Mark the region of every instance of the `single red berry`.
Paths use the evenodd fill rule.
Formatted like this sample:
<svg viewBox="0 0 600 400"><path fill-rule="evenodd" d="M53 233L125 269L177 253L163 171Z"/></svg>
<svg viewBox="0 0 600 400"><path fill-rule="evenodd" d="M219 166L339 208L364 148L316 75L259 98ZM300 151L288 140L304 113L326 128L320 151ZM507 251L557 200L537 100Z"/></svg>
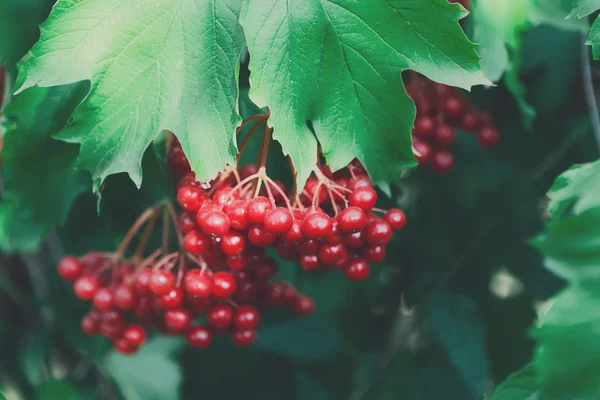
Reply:
<svg viewBox="0 0 600 400"><path fill-rule="evenodd" d="M294 219L291 229L286 233L282 236L283 240L289 243L296 243L303 239L302 229L302 225L301 221L295 220Z"/></svg>
<svg viewBox="0 0 600 400"><path fill-rule="evenodd" d="M344 271L345 275L349 280L354 281L360 281L364 280L368 277L370 269L370 265L364 260L360 259L355 259L349 263L346 267Z"/></svg>
<svg viewBox="0 0 600 400"><path fill-rule="evenodd" d="M350 196L349 201L349 205L357 207L361 209L365 212L370 212L375 205L377 198L377 194L372 187L365 187L356 189Z"/></svg>
<svg viewBox="0 0 600 400"><path fill-rule="evenodd" d="M338 258L336 259L334 263L330 264L329 267L333 269L341 269L346 267L350 261L350 255L349 253L346 249L340 253Z"/></svg>
<svg viewBox="0 0 600 400"><path fill-rule="evenodd" d="M100 315L100 320L103 325L121 326L122 327L124 323L123 316L122 312L115 310L109 310L102 312Z"/></svg>
<svg viewBox="0 0 600 400"><path fill-rule="evenodd" d="M230 220L231 228L238 230L243 230L247 229L250 223L247 212L248 204L245 200L235 200L226 207L225 211Z"/></svg>
<svg viewBox="0 0 600 400"><path fill-rule="evenodd" d="M195 178L195 174L193 171L189 171L181 176L178 180L176 184L176 189L178 190L183 187L186 186L193 186L200 187L200 182L198 182Z"/></svg>
<svg viewBox="0 0 600 400"><path fill-rule="evenodd" d="M167 329L172 332L180 332L185 330L189 325L191 321L192 317L190 312L184 309L175 309L166 311L164 317L164 321Z"/></svg>
<svg viewBox="0 0 600 400"><path fill-rule="evenodd" d="M257 286L253 283L249 282L245 282L240 284L235 294L235 300L244 303L252 303L256 302L257 296Z"/></svg>
<svg viewBox="0 0 600 400"><path fill-rule="evenodd" d="M365 227L367 222L367 218L365 212L359 207L352 206L345 209L339 214L338 218L339 228L343 231L349 231L353 232L361 230Z"/></svg>
<svg viewBox="0 0 600 400"><path fill-rule="evenodd" d="M256 308L249 305L238 307L238 309L233 316L233 322L236 328L240 330L251 329L256 327L260 320L260 314Z"/></svg>
<svg viewBox="0 0 600 400"><path fill-rule="evenodd" d="M481 111L477 113L477 117L480 124L480 126L488 126L492 124L493 124L493 117L490 113L483 111Z"/></svg>
<svg viewBox="0 0 600 400"><path fill-rule="evenodd" d="M389 223L384 220L380 219L375 219L369 222L365 230L367 242L371 245L383 245L388 244L392 237L392 229Z"/></svg>
<svg viewBox="0 0 600 400"><path fill-rule="evenodd" d="M237 256L243 253L246 248L247 244L246 237L238 232L231 232L221 238L220 247L224 254L228 256Z"/></svg>
<svg viewBox="0 0 600 400"><path fill-rule="evenodd" d="M258 171L258 167L254 164L247 164L238 168L238 173L240 177L241 180L245 179L257 173Z"/></svg>
<svg viewBox="0 0 600 400"><path fill-rule="evenodd" d="M250 223L259 224L263 224L265 217L267 213L273 206L270 200L263 196L258 196L253 199L249 201L247 209L248 217Z"/></svg>
<svg viewBox="0 0 600 400"><path fill-rule="evenodd" d="M172 272L161 270L157 270L159 271L154 271L150 277L149 285L149 289L155 294L160 296L166 294L173 288L174 284L174 278Z"/></svg>
<svg viewBox="0 0 600 400"><path fill-rule="evenodd" d="M430 145L422 141L414 139L413 142L413 153L416 159L419 164L423 164L427 162L431 156L432 150Z"/></svg>
<svg viewBox="0 0 600 400"><path fill-rule="evenodd" d="M194 212L183 211L178 217L178 226L181 231L185 233L189 232L197 228L196 220Z"/></svg>
<svg viewBox="0 0 600 400"><path fill-rule="evenodd" d="M272 306L276 306L285 305L285 299L284 295L286 286L284 284L276 282L278 283L271 283L264 287L264 300L267 305Z"/></svg>
<svg viewBox="0 0 600 400"><path fill-rule="evenodd" d="M121 325L114 325L101 323L100 326L100 334L106 338L108 339L115 340L121 337L122 332L123 330L123 326Z"/></svg>
<svg viewBox="0 0 600 400"><path fill-rule="evenodd" d="M499 143L500 139L500 135L499 131L495 128L487 126L489 127L484 127L479 130L477 135L479 144L483 147L487 148L491 148L496 147Z"/></svg>
<svg viewBox="0 0 600 400"><path fill-rule="evenodd" d="M321 266L319 259L319 257L315 254L302 254L299 262L302 269L306 271L317 270L319 270Z"/></svg>
<svg viewBox="0 0 600 400"><path fill-rule="evenodd" d="M134 311L135 316L140 319L145 319L150 317L154 311L152 305L152 299L156 296L149 294L142 294L138 299Z"/></svg>
<svg viewBox="0 0 600 400"><path fill-rule="evenodd" d="M152 275L153 271L150 269L144 269L137 277L135 282L135 286L139 293L140 292L147 292L150 290L149 287L150 279Z"/></svg>
<svg viewBox="0 0 600 400"><path fill-rule="evenodd" d="M230 273L219 271L221 272L216 272L213 276L212 297L219 299L226 299L230 297L235 293L237 285L234 277Z"/></svg>
<svg viewBox="0 0 600 400"><path fill-rule="evenodd" d="M318 258L320 262L327 265L337 263L335 262L342 258L344 253L347 253L347 251L343 244L328 244L322 245L318 253Z"/></svg>
<svg viewBox="0 0 600 400"><path fill-rule="evenodd" d="M397 208L394 208L389 210L384 214L383 218L391 227L393 231L397 231L403 228L406 223L406 217L403 211Z"/></svg>
<svg viewBox="0 0 600 400"><path fill-rule="evenodd" d="M205 199L204 191L200 188L195 186L184 186L178 190L177 195L177 201L181 207L185 210L190 211L195 211L199 210Z"/></svg>
<svg viewBox="0 0 600 400"><path fill-rule="evenodd" d="M468 132L473 132L478 128L479 124L479 119L478 121L477 115L471 112L467 112L462 116L461 121L461 125L464 130Z"/></svg>
<svg viewBox="0 0 600 400"><path fill-rule="evenodd" d="M203 234L195 230L193 230L186 233L184 237L184 249L188 252L197 255L202 255L208 251L210 247L211 243L209 238Z"/></svg>
<svg viewBox="0 0 600 400"><path fill-rule="evenodd" d="M361 175L349 180L348 183L348 189L352 191L354 191L359 188L364 187L372 187L373 185L371 180L368 176L364 175Z"/></svg>
<svg viewBox="0 0 600 400"><path fill-rule="evenodd" d="M161 302L164 309L174 309L179 307L182 305L184 298L184 294L183 290L177 287L173 287L169 292L161 296Z"/></svg>
<svg viewBox="0 0 600 400"><path fill-rule="evenodd" d="M448 117L453 118L457 118L462 116L465 111L465 104L464 100L459 97L455 96L451 96L446 98L443 105L444 112Z"/></svg>
<svg viewBox="0 0 600 400"><path fill-rule="evenodd" d="M236 271L241 270L246 268L248 264L248 257L243 254L239 254L241 255L231 256L226 256L225 261L228 267L232 270Z"/></svg>
<svg viewBox="0 0 600 400"><path fill-rule="evenodd" d="M270 245L274 242L277 237L276 234L267 231L264 225L260 225L256 224L257 225L251 225L248 231L248 238L251 243L256 246L261 247L265 247Z"/></svg>
<svg viewBox="0 0 600 400"><path fill-rule="evenodd" d="M360 249L366 242L366 236L364 231L360 231L352 233L347 233L342 235L342 243L347 247L353 249Z"/></svg>
<svg viewBox="0 0 600 400"><path fill-rule="evenodd" d="M88 335L96 335L100 332L99 321L95 319L91 316L89 315L85 315L81 320L80 326L81 326L82 331Z"/></svg>
<svg viewBox="0 0 600 400"><path fill-rule="evenodd" d="M83 300L91 300L95 294L98 290L100 285L97 279L93 277L89 276L81 276L75 281L74 285L74 289L76 296Z"/></svg>
<svg viewBox="0 0 600 400"><path fill-rule="evenodd" d="M229 232L230 228L230 222L228 217L225 213L221 211L216 210L208 213L205 217L202 225L202 229L205 234L211 236L221 237L225 235Z"/></svg>
<svg viewBox="0 0 600 400"><path fill-rule="evenodd" d="M427 116L416 117L414 124L416 134L424 138L431 137L434 133L436 125L433 117Z"/></svg>
<svg viewBox="0 0 600 400"><path fill-rule="evenodd" d="M287 208L282 207L278 207L268 211L264 219L264 226L267 231L272 233L279 234L284 234L291 230L294 222L293 217L291 213Z"/></svg>
<svg viewBox="0 0 600 400"><path fill-rule="evenodd" d="M196 215L196 221L198 226L201 227L203 225L207 215L212 212L214 211L218 211L220 210L219 206L214 205L211 200L206 200L202 206L198 211Z"/></svg>
<svg viewBox="0 0 600 400"><path fill-rule="evenodd" d="M341 229L339 228L339 224L338 217L336 217L331 219L332 224L332 228L330 233L326 236L325 241L328 244L337 244L341 243L341 239L340 235L341 233Z"/></svg>
<svg viewBox="0 0 600 400"><path fill-rule="evenodd" d="M239 200L239 192L233 192L231 187L225 187L224 188L217 190L212 197L214 202L218 205L225 205L230 203L235 200Z"/></svg>
<svg viewBox="0 0 600 400"><path fill-rule="evenodd" d="M254 268L254 272L257 280L260 281L265 281L271 278L277 274L277 265L273 259L267 258L259 265Z"/></svg>
<svg viewBox="0 0 600 400"><path fill-rule="evenodd" d="M124 310L130 310L135 308L137 300L135 291L131 285L122 284L117 286L113 294L113 304L118 308Z"/></svg>
<svg viewBox="0 0 600 400"><path fill-rule="evenodd" d="M171 171L179 175L185 174L191 170L191 167L187 158L181 147L171 150L167 158L167 165Z"/></svg>
<svg viewBox="0 0 600 400"><path fill-rule="evenodd" d="M226 328L230 326L232 322L233 318L233 311L231 306L227 304L219 304L214 306L208 311L207 318L208 323L212 326L218 328Z"/></svg>
<svg viewBox="0 0 600 400"><path fill-rule="evenodd" d="M123 338L127 340L131 346L138 347L144 343L146 336L146 332L144 328L139 325L135 324L127 327L123 332Z"/></svg>
<svg viewBox="0 0 600 400"><path fill-rule="evenodd" d="M115 350L124 355L130 355L134 354L137 350L136 346L131 345L131 343L124 338L119 338L114 341L113 345Z"/></svg>
<svg viewBox="0 0 600 400"><path fill-rule="evenodd" d="M313 299L307 296L300 296L295 299L294 307L295 313L299 316L305 316L310 314L314 312L315 308L315 303Z"/></svg>
<svg viewBox="0 0 600 400"><path fill-rule="evenodd" d="M318 239L323 238L327 236L331 233L332 228L332 224L331 220L329 216L322 212L316 212L306 216L302 223L302 232L305 237L309 239Z"/></svg>
<svg viewBox="0 0 600 400"><path fill-rule="evenodd" d="M212 279L204 272L199 269L193 269L188 271L185 275L184 281L184 285L186 290L190 295L195 296L202 298L205 298L210 296L212 289Z"/></svg>
<svg viewBox="0 0 600 400"><path fill-rule="evenodd" d="M94 295L93 299L93 303L95 308L101 311L109 310L113 305L113 291L109 288L102 287L98 289Z"/></svg>
<svg viewBox="0 0 600 400"><path fill-rule="evenodd" d="M386 255L386 247L383 245L374 245L376 246L371 246L363 248L361 252L362 257L368 262L372 263L376 263L380 262L384 260Z"/></svg>
<svg viewBox="0 0 600 400"><path fill-rule="evenodd" d="M446 124L444 124L439 126L436 130L435 135L435 142L440 146L446 147L450 145L454 142L455 138L455 134L453 128Z"/></svg>
<svg viewBox="0 0 600 400"><path fill-rule="evenodd" d="M205 349L209 347L212 341L212 335L209 329L203 326L198 326L191 328L187 334L187 342L190 346L202 349Z"/></svg>
<svg viewBox="0 0 600 400"><path fill-rule="evenodd" d="M58 272L60 277L64 280L69 281L73 281L80 277L83 271L83 267L80 261L74 256L69 255L64 257L59 261L58 266Z"/></svg>
<svg viewBox="0 0 600 400"><path fill-rule="evenodd" d="M451 170L454 164L454 159L453 155L449 152L444 150L437 150L433 155L431 161L431 166L434 172L438 174L443 174Z"/></svg>
<svg viewBox="0 0 600 400"><path fill-rule="evenodd" d="M257 334L255 330L243 330L241 331L237 331L232 334L232 340L235 345L241 347L245 347L251 345L256 339Z"/></svg>

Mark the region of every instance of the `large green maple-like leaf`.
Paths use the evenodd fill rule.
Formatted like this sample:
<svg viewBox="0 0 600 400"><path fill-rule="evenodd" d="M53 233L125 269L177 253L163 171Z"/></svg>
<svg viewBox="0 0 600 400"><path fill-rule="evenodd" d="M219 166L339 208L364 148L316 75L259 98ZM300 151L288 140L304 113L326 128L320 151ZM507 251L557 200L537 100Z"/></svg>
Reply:
<svg viewBox="0 0 600 400"><path fill-rule="evenodd" d="M524 368L508 377L505 381L496 388L489 400L541 400L541 396L537 389L537 379L535 369L530 364Z"/></svg>
<svg viewBox="0 0 600 400"><path fill-rule="evenodd" d="M508 88L512 93L520 108L526 126L531 127L536 114L534 108L526 101L526 90L519 77L519 73L521 65L521 50L523 34L533 27L543 24L551 25L565 30L584 31L588 28L586 21L565 20L569 11L568 7L555 0L477 0L473 6L473 40L479 44L478 50L482 57L481 63L484 74L493 82L497 82L504 76Z"/></svg>
<svg viewBox="0 0 600 400"><path fill-rule="evenodd" d="M3 175L5 186L0 213L0 247L6 250L24 249L29 250L35 249L43 235L54 226L63 222L73 202L81 193L89 188L89 175L75 170L74 164L77 153L76 147L51 138L67 121L77 104L85 94L87 87L82 83L52 88L32 88L15 97L4 111L7 118L3 152Z"/></svg>
<svg viewBox="0 0 600 400"><path fill-rule="evenodd" d="M81 144L78 166L91 171L94 179L101 181L110 174L127 172L139 187L142 177L141 162L144 151L159 132L170 129L179 138L193 168L201 180L212 178L228 163L234 163L236 151L234 132L239 120L237 113L237 71L244 38L238 15L241 4L236 0L58 0L48 20L41 26L41 39L22 60L17 85L20 91L33 86L53 86L88 80L92 82L90 92L74 113L72 122L57 135L61 140Z"/></svg>
<svg viewBox="0 0 600 400"><path fill-rule="evenodd" d="M563 2L571 6L571 11L568 17L571 18L576 18L580 19L586 17L599 9L600 9L600 0L563 0ZM590 31L587 43L592 46L593 55L595 59L600 59L600 18L596 18Z"/></svg>
<svg viewBox="0 0 600 400"><path fill-rule="evenodd" d="M270 122L274 128L274 138L281 142L284 152L291 155L300 185L306 180L317 161L317 138L332 169L342 168L356 157L360 158L376 182L396 180L402 168L416 164L411 151L411 129L416 111L402 84L400 73L407 69L415 70L436 81L465 88L487 82L479 70L479 58L459 27L458 20L466 14L458 4L451 5L445 0L374 0L366 3L358 0L310 0L299 2L279 0L245 0L241 16L250 54L251 87L250 96L258 106L269 106L271 110Z"/></svg>

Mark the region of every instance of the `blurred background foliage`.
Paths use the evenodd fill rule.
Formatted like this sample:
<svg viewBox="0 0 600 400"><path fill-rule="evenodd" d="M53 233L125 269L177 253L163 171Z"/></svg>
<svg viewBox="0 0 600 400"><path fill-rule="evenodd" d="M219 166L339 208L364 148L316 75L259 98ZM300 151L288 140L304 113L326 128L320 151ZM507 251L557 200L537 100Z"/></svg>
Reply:
<svg viewBox="0 0 600 400"><path fill-rule="evenodd" d="M268 319L259 330L259 340L249 349L238 349L222 337L207 351L188 349L180 340L155 336L136 356L119 356L103 339L87 337L78 329L84 310L55 272L56 261L66 252L80 254L91 249L112 250L141 211L162 198L173 197L173 179L163 170L160 150L148 149L143 164L146 179L139 191L126 176L112 176L103 184L100 211L87 176L73 169L76 147L52 139L88 89L82 84L53 88L33 88L18 96L4 110L4 128L19 124L4 139L2 174L6 187L0 203L0 392L7 399L104 399L151 400L202 399L392 400L474 400L486 398L505 378L534 360L541 368L528 367L499 388L493 400L545 399L538 390L540 383L559 383L567 355L554 351L563 340L588 340L573 350L574 379L591 372L577 369L577 362L600 372L599 330L598 299L593 297L600 266L593 257L586 264L568 248L576 228L553 225L537 242L542 252L529 241L544 231L548 214L547 193L556 177L572 165L598 159L598 145L593 135L584 90L582 48L587 25L563 26L557 18L502 19L502 40L481 51L506 52L507 65L497 75L497 87L476 89L471 93L476 103L493 114L502 133L502 144L493 151L479 149L473 136L461 133L455 146L456 166L448 175L439 176L424 168L408 171L392 188L392 198L387 201L406 210L409 222L390 247L388 257L364 283L350 283L340 274L316 275L296 274L297 266L281 264L281 274L317 301L317 312L307 319ZM15 64L38 37L37 26L49 12L52 0L3 0L0 5L0 61L7 65L10 79L14 79ZM554 308L544 328L532 329L538 310L568 282L571 286L559 298L579 310L591 329L561 334L559 313L570 313L573 308ZM492 31L481 32L489 15L476 11L464 21L465 29L484 46ZM558 387L544 393L570 398L600 399L598 384L586 380L576 398L569 388ZM257 111L247 98L247 80L241 79L240 111L247 116ZM269 162L283 172L288 166L274 143ZM587 238L587 256L597 255L597 223ZM573 223L587 226L600 214L590 209ZM565 253L577 258L589 276L579 277ZM545 253L555 261L552 272L544 267ZM570 216L573 203L559 209ZM535 336L543 344L534 354Z"/></svg>

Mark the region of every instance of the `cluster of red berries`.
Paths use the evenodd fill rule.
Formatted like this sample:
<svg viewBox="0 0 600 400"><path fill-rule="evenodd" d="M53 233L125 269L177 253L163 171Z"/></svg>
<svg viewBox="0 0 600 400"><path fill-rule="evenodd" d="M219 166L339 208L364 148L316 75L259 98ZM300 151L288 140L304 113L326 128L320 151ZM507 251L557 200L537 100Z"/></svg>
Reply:
<svg viewBox="0 0 600 400"><path fill-rule="evenodd" d="M124 354L132 354L144 343L146 336L146 327L152 327L166 334L186 336L189 345L199 348L206 348L210 346L214 334L230 334L234 344L238 346L249 346L256 338L256 327L260 319L259 306L285 306L294 308L298 315L309 315L315 307L312 299L301 294L291 285L281 282L273 283L266 280L273 275L274 263L266 259L251 266L245 271L221 271L213 272L205 266L198 268L180 269L177 278L170 270L176 263L179 254L170 254L153 263L155 255L147 259L152 263L144 262L136 266L129 262L114 263L112 257L103 253L91 252L79 258L70 255L62 258L58 266L59 275L65 280L73 282L75 294L81 299L92 302L92 308L81 320L81 330L90 335L101 335L113 341L115 349Z"/></svg>
<svg viewBox="0 0 600 400"><path fill-rule="evenodd" d="M430 164L434 172L441 174L449 171L454 166L454 156L449 150L455 139L455 127L461 127L465 132L476 134L479 144L485 148L492 148L498 146L500 139L500 134L494 123L492 116L488 113L478 109L471 103L470 99L462 95L460 89L454 88L434 82L415 73L411 75L411 79L406 86L409 95L415 103L417 110L417 116L414 123L413 136L413 148L419 165Z"/></svg>
<svg viewBox="0 0 600 400"><path fill-rule="evenodd" d="M238 169L228 168L214 181L205 185L197 182L177 141L173 140L168 159L169 165L173 171L182 175L177 184L177 200L183 211L179 217L179 227L185 233L184 246L187 252L203 258L209 265L242 272L257 257L264 257L264 249L272 246L283 259L298 261L303 270L320 270L343 269L347 278L354 281L365 280L369 274L370 264L382 261L393 232L402 228L407 220L401 209L382 210L376 209L377 194L363 167L356 161L344 169L334 174L325 166L316 169L301 192L288 194L284 185L269 178L264 167L245 165Z"/></svg>

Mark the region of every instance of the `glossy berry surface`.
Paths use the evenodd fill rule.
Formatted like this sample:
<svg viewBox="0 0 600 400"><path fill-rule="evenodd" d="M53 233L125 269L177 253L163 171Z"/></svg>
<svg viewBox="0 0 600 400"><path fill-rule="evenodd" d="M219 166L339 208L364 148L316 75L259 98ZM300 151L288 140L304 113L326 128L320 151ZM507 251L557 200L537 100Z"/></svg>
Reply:
<svg viewBox="0 0 600 400"><path fill-rule="evenodd" d="M61 278L67 281L73 281L80 277L83 271L83 267L80 261L76 257L72 256L65 256L59 261L58 268L58 272Z"/></svg>

